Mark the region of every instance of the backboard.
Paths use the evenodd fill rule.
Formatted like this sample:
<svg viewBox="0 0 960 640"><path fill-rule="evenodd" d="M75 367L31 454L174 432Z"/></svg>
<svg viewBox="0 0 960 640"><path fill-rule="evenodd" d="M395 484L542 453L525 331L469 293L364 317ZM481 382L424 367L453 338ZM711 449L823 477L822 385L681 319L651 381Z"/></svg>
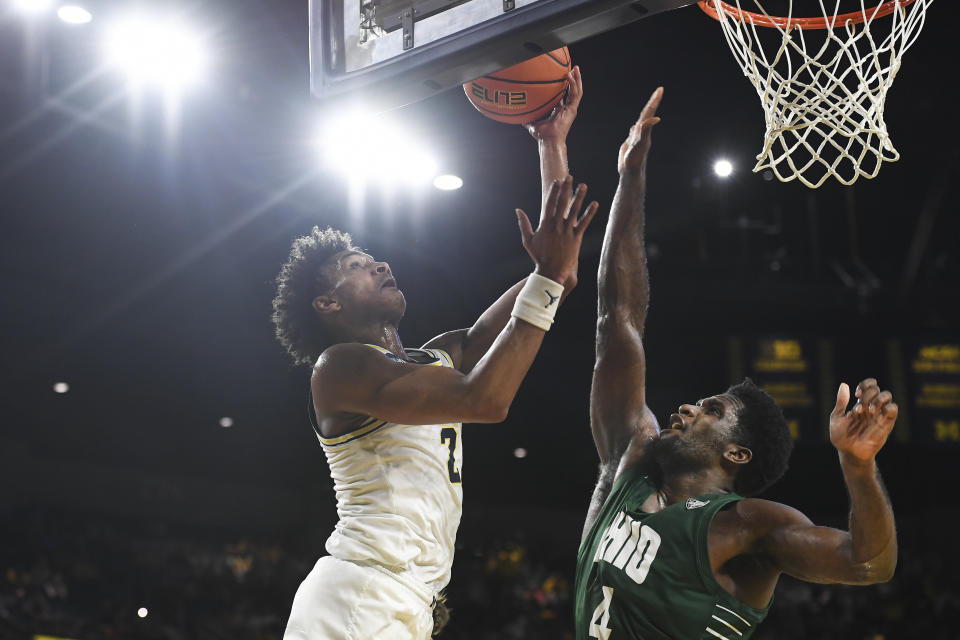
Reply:
<svg viewBox="0 0 960 640"><path fill-rule="evenodd" d="M324 103L348 98L362 100L367 108L382 111L418 101L475 78L554 49L664 11L692 4L690 0L310 0L310 26L311 92Z"/></svg>

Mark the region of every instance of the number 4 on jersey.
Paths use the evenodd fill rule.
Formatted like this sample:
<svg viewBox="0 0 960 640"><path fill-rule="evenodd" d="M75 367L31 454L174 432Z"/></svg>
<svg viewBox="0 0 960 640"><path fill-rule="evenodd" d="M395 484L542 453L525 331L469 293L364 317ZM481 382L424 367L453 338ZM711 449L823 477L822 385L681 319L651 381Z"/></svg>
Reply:
<svg viewBox="0 0 960 640"><path fill-rule="evenodd" d="M609 610L612 603L612 597L614 591L612 587L602 586L603 601L596 607L591 618L591 623L588 632L590 637L602 640L608 640L613 630L606 626L609 622L610 612Z"/></svg>

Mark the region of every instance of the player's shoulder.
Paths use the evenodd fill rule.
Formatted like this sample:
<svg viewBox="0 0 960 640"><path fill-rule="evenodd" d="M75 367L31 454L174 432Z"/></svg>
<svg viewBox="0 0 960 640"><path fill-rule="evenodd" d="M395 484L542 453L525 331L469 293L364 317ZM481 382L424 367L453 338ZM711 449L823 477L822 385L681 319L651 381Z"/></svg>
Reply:
<svg viewBox="0 0 960 640"><path fill-rule="evenodd" d="M339 377L346 373L356 374L372 368L379 368L404 361L388 350L361 343L340 343L329 347L321 354L313 367L312 378L315 382L324 380L334 376Z"/></svg>
<svg viewBox="0 0 960 640"><path fill-rule="evenodd" d="M718 516L720 520L760 535L779 528L809 523L809 519L800 511L786 504L758 498L744 498L733 503Z"/></svg>
<svg viewBox="0 0 960 640"><path fill-rule="evenodd" d="M314 371L322 370L326 367L334 366L348 360L355 360L358 358L366 358L377 353L370 346L360 343L339 343L329 347L323 351L314 365Z"/></svg>
<svg viewBox="0 0 960 640"><path fill-rule="evenodd" d="M710 527L710 535L713 540L727 540L730 544L730 557L744 553L763 554L768 542L784 531L809 521L801 512L787 505L769 500L753 498L744 498L729 503L716 513Z"/></svg>

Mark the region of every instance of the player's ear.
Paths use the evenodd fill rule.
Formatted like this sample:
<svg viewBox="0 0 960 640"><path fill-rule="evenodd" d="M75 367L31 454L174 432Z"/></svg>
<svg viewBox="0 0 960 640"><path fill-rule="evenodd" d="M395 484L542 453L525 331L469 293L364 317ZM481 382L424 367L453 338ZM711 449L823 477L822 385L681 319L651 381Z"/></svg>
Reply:
<svg viewBox="0 0 960 640"><path fill-rule="evenodd" d="M327 315L341 310L341 305L336 299L329 296L319 296L313 299L312 306L316 312L321 315Z"/></svg>
<svg viewBox="0 0 960 640"><path fill-rule="evenodd" d="M749 448L733 443L726 444L723 454L725 460L734 464L746 464L752 460L752 452Z"/></svg>

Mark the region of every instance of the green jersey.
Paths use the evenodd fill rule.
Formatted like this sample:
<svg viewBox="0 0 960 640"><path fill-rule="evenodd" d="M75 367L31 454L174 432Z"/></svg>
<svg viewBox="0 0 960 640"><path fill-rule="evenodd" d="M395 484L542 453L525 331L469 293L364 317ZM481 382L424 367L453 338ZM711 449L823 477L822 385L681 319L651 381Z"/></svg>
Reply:
<svg viewBox="0 0 960 640"><path fill-rule="evenodd" d="M716 580L709 561L708 535L711 522L719 510L743 498L735 494L706 494L671 505L655 513L641 511L642 504L656 490L647 478L633 468L624 472L614 485L595 522L580 547L577 564L575 600L576 640L595 638L609 640L748 640L771 606L760 610L747 606L726 591Z"/></svg>

